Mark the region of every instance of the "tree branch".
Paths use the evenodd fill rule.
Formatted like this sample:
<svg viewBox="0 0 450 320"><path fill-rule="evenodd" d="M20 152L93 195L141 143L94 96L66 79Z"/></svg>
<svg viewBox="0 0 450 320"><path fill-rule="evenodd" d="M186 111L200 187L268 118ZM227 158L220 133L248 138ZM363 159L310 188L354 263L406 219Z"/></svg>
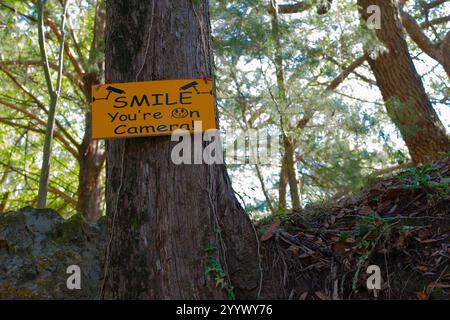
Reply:
<svg viewBox="0 0 450 320"><path fill-rule="evenodd" d="M429 10L436 7L441 5L450 0L435 0L433 1L432 1L428 3L425 3L424 1L424 9L425 7L428 11Z"/></svg>
<svg viewBox="0 0 450 320"><path fill-rule="evenodd" d="M0 65L7 66L12 66L10 65L18 66L16 65L27 66L42 66L42 61L38 60L2 60L4 61L0 61ZM82 85L80 80L77 76L70 73L66 70L63 70L63 75L70 80L73 84L81 89L82 89ZM49 61L49 65L53 70L58 70L58 65L54 63L50 62Z"/></svg>
<svg viewBox="0 0 450 320"><path fill-rule="evenodd" d="M401 15L402 23L411 38L418 46L421 50L437 61L442 64L443 59L442 54L439 49L439 46L435 44L425 35L420 26L415 20L412 16L402 10Z"/></svg>
<svg viewBox="0 0 450 320"><path fill-rule="evenodd" d="M30 90L24 85L7 69L0 62L0 70L6 74L16 85L19 88L29 97L35 102L39 109L48 114L48 110L45 106L36 96L32 94ZM59 130L78 148L79 148L80 144L72 137L60 122L56 120L56 124Z"/></svg>
<svg viewBox="0 0 450 320"><path fill-rule="evenodd" d="M304 2L299 2L292 4L286 4L278 5L278 13L283 14L288 14L299 13L307 10L313 7L312 2L308 1L302 1Z"/></svg>
<svg viewBox="0 0 450 320"><path fill-rule="evenodd" d="M47 123L46 122L46 121L42 119L35 114L17 106L5 100L0 98L0 104L4 105L4 106L17 111L23 114L29 118L35 120L37 123L45 128ZM79 154L76 148L73 148L69 141L65 139L63 135L58 131L54 131L56 132L54 134L56 139L60 141L67 151L69 151L77 160L79 156ZM19 124L13 123L13 125L17 125ZM41 130L37 132L45 132ZM7 123L10 124L12 123Z"/></svg>
<svg viewBox="0 0 450 320"><path fill-rule="evenodd" d="M49 192L61 197L63 200L71 204L76 207L77 203L77 201L71 196L62 191L57 188L50 186L49 186L48 191L49 189ZM28 172L25 172L22 170L13 166L7 164L1 161L0 160L0 164L4 166L8 166L9 169L28 179L35 181L38 181L38 179Z"/></svg>
<svg viewBox="0 0 450 320"><path fill-rule="evenodd" d="M85 72L82 66L79 61L77 56L67 42L65 42L64 47L64 52L65 52L79 77L82 79ZM57 38L58 42L61 42L62 35L59 29L57 24L46 14L44 18L45 24L50 27L50 28ZM36 18L32 16L23 13L11 6L1 3L0 5L17 14L35 23L37 22ZM37 4L37 0L31 0L32 4Z"/></svg>
<svg viewBox="0 0 450 320"><path fill-rule="evenodd" d="M365 56L362 56L358 58L353 62L345 69L341 72L341 74L337 77L327 86L326 91L333 91L353 72L364 63L366 59Z"/></svg>
<svg viewBox="0 0 450 320"><path fill-rule="evenodd" d="M428 28L432 26L440 24L444 24L450 21L450 15L442 17L440 17L432 20L426 21L420 24L420 27L426 29L424 28Z"/></svg>

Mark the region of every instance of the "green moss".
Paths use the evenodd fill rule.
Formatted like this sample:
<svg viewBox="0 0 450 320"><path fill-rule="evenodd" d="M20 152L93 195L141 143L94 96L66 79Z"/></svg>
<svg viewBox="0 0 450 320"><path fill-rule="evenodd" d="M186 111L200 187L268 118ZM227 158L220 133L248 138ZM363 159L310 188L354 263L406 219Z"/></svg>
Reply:
<svg viewBox="0 0 450 320"><path fill-rule="evenodd" d="M5 226L12 225L21 225L26 223L26 219L25 215L20 212L8 212L0 216L0 228L7 227Z"/></svg>
<svg viewBox="0 0 450 320"><path fill-rule="evenodd" d="M58 243L65 243L82 242L84 239L84 222L82 218L81 214L75 214L69 219L62 222L58 224L55 230L54 237L54 241Z"/></svg>

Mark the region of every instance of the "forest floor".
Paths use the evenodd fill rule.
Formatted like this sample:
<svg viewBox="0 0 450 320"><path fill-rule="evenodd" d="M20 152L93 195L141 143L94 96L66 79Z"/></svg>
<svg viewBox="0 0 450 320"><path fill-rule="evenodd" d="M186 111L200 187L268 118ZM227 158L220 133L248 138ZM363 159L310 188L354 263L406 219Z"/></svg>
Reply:
<svg viewBox="0 0 450 320"><path fill-rule="evenodd" d="M260 222L258 227L262 235L261 241L275 250L276 264L282 268L284 285L289 299L373 299L376 295L377 299L450 299L450 268L449 264L450 246L450 157L435 163L406 169L378 182L357 194L326 203L309 206L300 212L270 218ZM381 290L367 290L366 282L371 275L366 272L369 265L379 266L381 273Z"/></svg>

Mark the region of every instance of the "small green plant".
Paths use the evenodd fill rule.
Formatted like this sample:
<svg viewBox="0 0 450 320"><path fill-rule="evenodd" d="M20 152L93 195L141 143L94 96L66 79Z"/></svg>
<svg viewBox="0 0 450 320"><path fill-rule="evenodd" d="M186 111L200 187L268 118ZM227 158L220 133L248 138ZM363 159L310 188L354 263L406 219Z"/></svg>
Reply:
<svg viewBox="0 0 450 320"><path fill-rule="evenodd" d="M435 188L443 190L446 194L449 194L450 192L450 177L444 177L438 182L432 182L431 185Z"/></svg>
<svg viewBox="0 0 450 320"><path fill-rule="evenodd" d="M340 242L344 242L347 241L348 237L349 239L350 233L348 232L341 232L338 234L339 240Z"/></svg>
<svg viewBox="0 0 450 320"><path fill-rule="evenodd" d="M292 214L283 210L278 210L274 215L275 219L277 219L286 224L292 224L294 221Z"/></svg>
<svg viewBox="0 0 450 320"><path fill-rule="evenodd" d="M432 167L427 164L416 167L407 169L402 172L399 176L400 181L408 188L416 189L424 187L428 187L431 181L430 171L432 171Z"/></svg>
<svg viewBox="0 0 450 320"><path fill-rule="evenodd" d="M369 226L365 223L357 223L355 227L356 234L361 237L367 234L370 230Z"/></svg>
<svg viewBox="0 0 450 320"><path fill-rule="evenodd" d="M372 230L378 227L380 223L381 218L375 215L367 215L359 217L359 218L355 226L355 231L356 235L362 237L364 236Z"/></svg>
<svg viewBox="0 0 450 320"><path fill-rule="evenodd" d="M219 261L214 255L217 251L217 246L210 244L204 249L207 254L206 263L206 274L214 277L215 283L217 287L222 289L227 292L227 297L230 301L235 299L235 295L233 286L226 281L226 275Z"/></svg>
<svg viewBox="0 0 450 320"><path fill-rule="evenodd" d="M352 280L352 290L356 290L357 284L361 270L361 269L364 265L366 261L369 257L368 254L363 254L365 255L360 256L357 262L357 268Z"/></svg>

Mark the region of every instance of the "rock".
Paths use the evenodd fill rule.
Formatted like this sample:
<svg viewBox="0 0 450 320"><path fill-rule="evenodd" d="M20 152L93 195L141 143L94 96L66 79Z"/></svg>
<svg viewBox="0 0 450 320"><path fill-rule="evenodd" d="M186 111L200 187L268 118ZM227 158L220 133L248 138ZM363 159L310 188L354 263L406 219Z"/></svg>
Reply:
<svg viewBox="0 0 450 320"><path fill-rule="evenodd" d="M8 212L0 215L0 299L98 299L103 275L102 262L106 240L106 228L102 222L95 225L88 225L83 222L80 216L76 215L66 221L54 211L47 209L35 209L27 207L15 212ZM66 285L67 278L71 275L65 272L70 265L78 265L81 270L81 289L69 290Z"/></svg>

